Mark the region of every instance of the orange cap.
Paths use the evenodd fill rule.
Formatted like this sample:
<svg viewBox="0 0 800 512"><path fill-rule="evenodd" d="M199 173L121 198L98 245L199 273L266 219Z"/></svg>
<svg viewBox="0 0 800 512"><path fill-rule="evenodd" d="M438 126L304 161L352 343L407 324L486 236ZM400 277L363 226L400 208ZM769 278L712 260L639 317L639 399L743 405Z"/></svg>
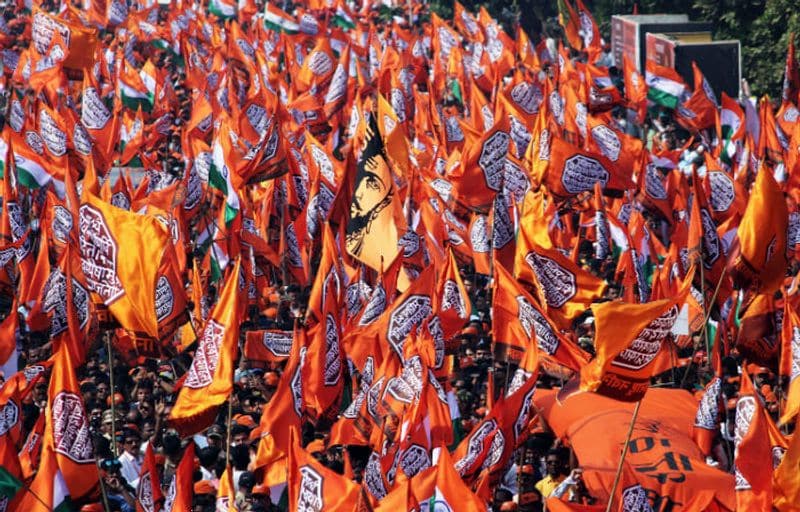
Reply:
<svg viewBox="0 0 800 512"><path fill-rule="evenodd" d="M278 384L279 378L276 372L271 371L265 373L263 377L264 382L268 386L276 387Z"/></svg>
<svg viewBox="0 0 800 512"><path fill-rule="evenodd" d="M478 332L477 328L471 325L466 327L461 331L462 336L463 335L470 335L477 336Z"/></svg>
<svg viewBox="0 0 800 512"><path fill-rule="evenodd" d="M325 445L322 439L315 439L306 446L306 451L312 454L321 452L325 451Z"/></svg>
<svg viewBox="0 0 800 512"><path fill-rule="evenodd" d="M233 421L239 425L245 426L249 428L254 428L256 425L253 419L250 415L244 414L240 414L233 417Z"/></svg>
<svg viewBox="0 0 800 512"><path fill-rule="evenodd" d="M259 439L260 439L262 431L262 427L259 425L254 428L251 431L248 438L249 441L255 441Z"/></svg>
<svg viewBox="0 0 800 512"><path fill-rule="evenodd" d="M261 484L256 484L253 488L251 492L252 494L257 495L269 495L270 493L269 487L265 485Z"/></svg>
<svg viewBox="0 0 800 512"><path fill-rule="evenodd" d="M216 494L216 490L210 481L206 480L201 480L194 483L194 494Z"/></svg>

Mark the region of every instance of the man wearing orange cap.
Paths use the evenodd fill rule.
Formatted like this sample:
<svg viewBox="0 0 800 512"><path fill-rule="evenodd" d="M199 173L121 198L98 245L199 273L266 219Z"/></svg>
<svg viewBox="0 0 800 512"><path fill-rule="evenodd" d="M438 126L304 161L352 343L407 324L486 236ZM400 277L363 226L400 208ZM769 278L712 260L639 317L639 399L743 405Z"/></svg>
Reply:
<svg viewBox="0 0 800 512"><path fill-rule="evenodd" d="M192 501L192 505L193 511L199 511L213 510L216 500L216 496L217 490L211 482L207 480L200 480L195 482L193 487L194 495Z"/></svg>

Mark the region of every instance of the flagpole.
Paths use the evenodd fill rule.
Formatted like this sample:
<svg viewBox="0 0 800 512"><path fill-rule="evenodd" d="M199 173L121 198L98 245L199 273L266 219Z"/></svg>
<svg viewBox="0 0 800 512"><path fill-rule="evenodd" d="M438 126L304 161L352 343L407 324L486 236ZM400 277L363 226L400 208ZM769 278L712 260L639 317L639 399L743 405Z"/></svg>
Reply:
<svg viewBox="0 0 800 512"><path fill-rule="evenodd" d="M714 303L716 300L722 284L727 272L727 267L724 267L716 286L710 302ZM704 332L705 334L705 327L710 316L710 311L706 312L705 307L705 296L703 296L704 316L703 320ZM683 387L689 372L691 365L687 365L685 372L679 387ZM697 348L693 348L693 355L697 353ZM709 350L706 357L710 359L711 355ZM702 277L702 261L700 262L701 272Z"/></svg>
<svg viewBox="0 0 800 512"><path fill-rule="evenodd" d="M624 461L627 454L630 441L641 404L641 398L636 404L631 419L629 427L617 468L608 503L604 512L611 512L615 494L619 483L624 464Z"/></svg>
<svg viewBox="0 0 800 512"><path fill-rule="evenodd" d="M109 372L109 384L111 392L111 404L110 404L112 415L111 414L112 431L111 435L112 445L112 452L115 458L117 457L116 426L116 416L114 378L112 347L111 338L109 335L109 331L107 330L103 332L106 339L106 344Z"/></svg>
<svg viewBox="0 0 800 512"><path fill-rule="evenodd" d="M287 257L285 253L287 249L286 244L287 244L286 239L285 212L286 206L281 204L280 220L284 247L283 248L284 254L281 255L281 275L283 287L287 286L287 280L286 257ZM283 294L280 295L283 297Z"/></svg>
<svg viewBox="0 0 800 512"><path fill-rule="evenodd" d="M108 502L107 492L105 488L105 485L102 474L100 474L99 482L104 508L106 510L111 510ZM98 471L100 471L99 460L96 459L96 464L98 468ZM38 500L44 504L32 491L31 492ZM136 499L138 502L138 495Z"/></svg>
<svg viewBox="0 0 800 512"><path fill-rule="evenodd" d="M707 330L708 313L709 309L706 302L704 273L703 252L703 241L701 241L700 250L700 260L699 262L700 270L701 290L703 314L704 321L702 326L704 339L706 350L706 358L707 362L710 361L710 347ZM722 281L721 280L717 284L717 292Z"/></svg>
<svg viewBox="0 0 800 512"><path fill-rule="evenodd" d="M225 451L226 459L226 468L229 468L230 464L231 431L232 421L232 400L235 387L235 369L232 373L231 386L232 384L231 392L228 398L227 425L227 438ZM243 346L239 353L239 357L237 363L237 368L241 366L241 363L244 356ZM239 340L237 340L237 346L241 339L241 335Z"/></svg>
<svg viewBox="0 0 800 512"><path fill-rule="evenodd" d="M230 467L230 455L231 437L232 415L232 406L233 388L228 398L227 423L226 443L225 452L226 468Z"/></svg>

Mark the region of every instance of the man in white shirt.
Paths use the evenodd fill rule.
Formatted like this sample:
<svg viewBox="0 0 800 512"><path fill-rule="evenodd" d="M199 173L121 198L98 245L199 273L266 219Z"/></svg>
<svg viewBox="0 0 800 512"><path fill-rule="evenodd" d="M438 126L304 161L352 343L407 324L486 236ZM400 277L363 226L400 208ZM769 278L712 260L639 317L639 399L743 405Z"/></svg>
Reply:
<svg viewBox="0 0 800 512"><path fill-rule="evenodd" d="M122 445L123 453L117 458L121 465L120 474L125 478L129 485L135 489L137 486L142 463L140 433L132 428L125 428L123 431L123 441Z"/></svg>

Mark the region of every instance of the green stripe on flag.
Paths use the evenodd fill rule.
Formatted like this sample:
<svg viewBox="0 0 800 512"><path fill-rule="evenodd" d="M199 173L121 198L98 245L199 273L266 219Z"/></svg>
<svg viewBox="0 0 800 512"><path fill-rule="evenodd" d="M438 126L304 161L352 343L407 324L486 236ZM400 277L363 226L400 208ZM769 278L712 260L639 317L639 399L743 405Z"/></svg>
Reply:
<svg viewBox="0 0 800 512"><path fill-rule="evenodd" d="M222 277L222 272L216 259L212 257L210 267L211 265L211 282L215 282L219 281Z"/></svg>
<svg viewBox="0 0 800 512"><path fill-rule="evenodd" d="M239 212L240 211L234 208L230 204L226 202L225 207L225 222L226 226L229 226Z"/></svg>
<svg viewBox="0 0 800 512"><path fill-rule="evenodd" d="M123 84L120 89L120 97L122 104L134 111L141 107L144 112L151 112L154 104L154 97L151 93L143 94Z"/></svg>
<svg viewBox="0 0 800 512"><path fill-rule="evenodd" d="M219 0L210 0L208 9L210 13L216 16L216 17L225 19L234 18L236 15L236 11L235 7L230 5L226 4Z"/></svg>
<svg viewBox="0 0 800 512"><path fill-rule="evenodd" d="M53 512L76 512L77 510L68 495L64 500L57 506L53 509Z"/></svg>
<svg viewBox="0 0 800 512"><path fill-rule="evenodd" d="M211 187L216 189L223 193L223 194L227 195L228 191L227 182L216 165L212 164L209 169L208 182Z"/></svg>
<svg viewBox="0 0 800 512"><path fill-rule="evenodd" d="M652 87L648 89L647 98L655 103L667 108L674 109L677 107L679 98L676 96L668 92Z"/></svg>
<svg viewBox="0 0 800 512"><path fill-rule="evenodd" d="M356 26L355 23L344 14L336 13L331 20L333 25L340 28L344 30L351 30L357 27Z"/></svg>
<svg viewBox="0 0 800 512"><path fill-rule="evenodd" d="M17 478L4 468L0 466L0 495L10 499L13 498L22 486L22 482L17 479Z"/></svg>

